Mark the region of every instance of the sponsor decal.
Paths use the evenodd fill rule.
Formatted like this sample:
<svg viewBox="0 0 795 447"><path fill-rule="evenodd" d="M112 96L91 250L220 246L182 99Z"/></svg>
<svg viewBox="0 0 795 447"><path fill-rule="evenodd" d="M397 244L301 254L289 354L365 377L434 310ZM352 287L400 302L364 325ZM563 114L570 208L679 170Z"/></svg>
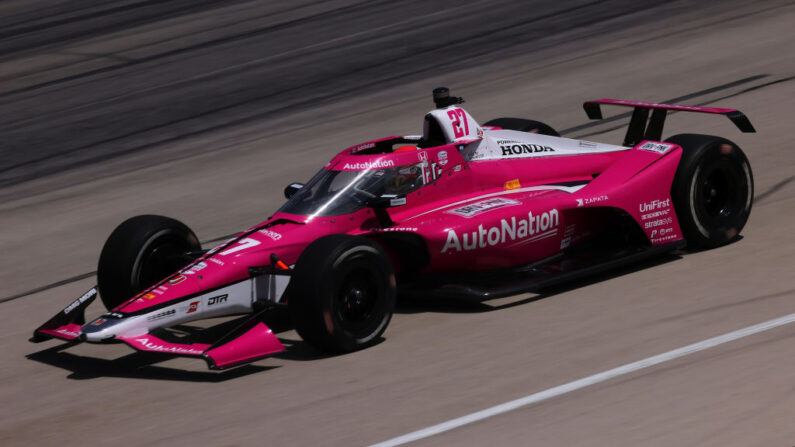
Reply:
<svg viewBox="0 0 795 447"><path fill-rule="evenodd" d="M100 318L96 320L91 324L94 326L99 326L106 322L107 320L103 318Z"/></svg>
<svg viewBox="0 0 795 447"><path fill-rule="evenodd" d="M163 295L168 289L168 287L164 285L163 285L153 290L153 292L159 295Z"/></svg>
<svg viewBox="0 0 795 447"><path fill-rule="evenodd" d="M644 202L639 205L639 211L642 213L659 210L671 207L671 198L662 200L656 199L649 202Z"/></svg>
<svg viewBox="0 0 795 447"><path fill-rule="evenodd" d="M144 337L136 338L133 340L137 342L143 346L144 350L180 354L184 354L201 355L203 351L183 346L166 346L159 344L150 342L148 338Z"/></svg>
<svg viewBox="0 0 795 447"><path fill-rule="evenodd" d="M502 145L506 144L510 144L519 143L519 142L515 140L505 139L500 139L502 140L497 140L497 144Z"/></svg>
<svg viewBox="0 0 795 447"><path fill-rule="evenodd" d="M391 227L387 228L375 228L370 231L381 232L414 232L418 231L418 228L414 227Z"/></svg>
<svg viewBox="0 0 795 447"><path fill-rule="evenodd" d="M93 297L97 294L97 289L93 288L87 292L65 308L64 310L64 314L67 314L76 308L87 300Z"/></svg>
<svg viewBox="0 0 795 447"><path fill-rule="evenodd" d="M171 310L164 311L147 317L147 321L152 321L167 317L175 314L177 310L173 309L169 309Z"/></svg>
<svg viewBox="0 0 795 447"><path fill-rule="evenodd" d="M470 160L478 160L482 159L486 157L486 154L483 152L477 151L471 156Z"/></svg>
<svg viewBox="0 0 795 447"><path fill-rule="evenodd" d="M663 237L652 239L652 243L658 243L673 240L677 239L677 236L675 235L671 235Z"/></svg>
<svg viewBox="0 0 795 447"><path fill-rule="evenodd" d="M571 237L566 237L561 240L560 248L561 250L565 249L569 247L571 243Z"/></svg>
<svg viewBox="0 0 795 447"><path fill-rule="evenodd" d="M665 228L652 230L650 238L652 243L656 243L668 241L677 239L678 235L674 233L674 229L669 227Z"/></svg>
<svg viewBox="0 0 795 447"><path fill-rule="evenodd" d="M223 266L225 263L222 261L218 259L214 258L209 258L208 260L211 262L215 263L218 265Z"/></svg>
<svg viewBox="0 0 795 447"><path fill-rule="evenodd" d="M500 145L502 152L502 156L509 156L527 154L531 154L545 152L554 152L555 150L549 146L545 146L533 144L512 144L510 145Z"/></svg>
<svg viewBox="0 0 795 447"><path fill-rule="evenodd" d="M186 280L188 278L187 277L183 275L180 275L168 281L169 284L171 285L175 285L180 283Z"/></svg>
<svg viewBox="0 0 795 447"><path fill-rule="evenodd" d="M271 230L267 229L266 229L259 230L259 233L265 235L274 240L279 240L283 237L282 236L281 234Z"/></svg>
<svg viewBox="0 0 795 447"><path fill-rule="evenodd" d="M195 274L200 271L207 267L207 264L202 261L180 272L182 274L186 275L190 275Z"/></svg>
<svg viewBox="0 0 795 447"><path fill-rule="evenodd" d="M145 299L150 300L155 298L155 295L151 293L144 294L142 298Z"/></svg>
<svg viewBox="0 0 795 447"><path fill-rule="evenodd" d="M460 237L454 229L448 229L446 241L441 252L454 251L458 252L472 250L518 240L526 242L530 242L548 237L556 233L559 222L559 213L557 209L552 209L537 216L528 211L527 218L513 216L509 221L502 218L499 225L486 228L481 224L476 231L466 232Z"/></svg>
<svg viewBox="0 0 795 447"><path fill-rule="evenodd" d="M357 146L352 149L351 153L354 154L360 152L364 150L370 149L375 147L375 143L373 142L367 142L369 143L364 143Z"/></svg>
<svg viewBox="0 0 795 447"><path fill-rule="evenodd" d="M494 198L480 201L447 211L448 214L453 214L468 218L499 208L507 206L519 205L520 202L503 198Z"/></svg>
<svg viewBox="0 0 795 447"><path fill-rule="evenodd" d="M661 143L657 143L647 142L637 148L639 149L660 154L664 154L674 147L674 144Z"/></svg>
<svg viewBox="0 0 795 447"><path fill-rule="evenodd" d="M478 138L483 138L484 132L482 128L478 128L477 130L477 134Z"/></svg>
<svg viewBox="0 0 795 447"><path fill-rule="evenodd" d="M659 237L665 236L670 234L674 232L673 228L667 227L669 228L665 228L652 230L651 235L650 237L653 239L657 236L661 236Z"/></svg>
<svg viewBox="0 0 795 447"><path fill-rule="evenodd" d="M580 147L595 148L597 147L597 143L587 141L583 141L581 140L577 142Z"/></svg>
<svg viewBox="0 0 795 447"><path fill-rule="evenodd" d="M378 161L368 162L346 163L343 167L343 169L350 170L365 170L392 167L394 166L394 160L376 160Z"/></svg>
<svg viewBox="0 0 795 447"><path fill-rule="evenodd" d="M55 332L63 335L71 337L75 337L75 338L79 336L79 332L71 331L65 328L60 328L55 331Z"/></svg>
<svg viewBox="0 0 795 447"><path fill-rule="evenodd" d="M593 197L588 198L576 199L577 203L577 207L580 207L591 204L608 200L608 196L604 195Z"/></svg>
<svg viewBox="0 0 795 447"><path fill-rule="evenodd" d="M125 318L124 317L124 315L120 313L116 312L108 312L103 314L102 313L102 317L117 319Z"/></svg>
<svg viewBox="0 0 795 447"><path fill-rule="evenodd" d="M654 212L641 215L641 219L645 221L646 220L664 216L666 216L670 213L670 209L663 209L665 210L656 211Z"/></svg>
<svg viewBox="0 0 795 447"><path fill-rule="evenodd" d="M207 303L208 305L209 306L222 303L227 302L228 297L227 293L223 295L217 296L209 298Z"/></svg>
<svg viewBox="0 0 795 447"><path fill-rule="evenodd" d="M425 151L420 151L422 152L418 152L418 159L420 162L429 160L428 159L428 153Z"/></svg>
<svg viewBox="0 0 795 447"><path fill-rule="evenodd" d="M506 190L510 190L517 189L521 187L520 181L518 179L514 179L506 182L504 186Z"/></svg>
<svg viewBox="0 0 795 447"><path fill-rule="evenodd" d="M187 309L186 314L192 313L197 311L200 303L200 301L195 301L190 303Z"/></svg>
<svg viewBox="0 0 795 447"><path fill-rule="evenodd" d="M665 225L671 224L674 220L670 217L666 218L653 220L648 221L644 223L644 228L647 229Z"/></svg>
<svg viewBox="0 0 795 447"><path fill-rule="evenodd" d="M438 154L438 161L439 165L443 166L447 164L448 162L448 155L446 151L439 151Z"/></svg>
<svg viewBox="0 0 795 447"><path fill-rule="evenodd" d="M461 165L457 165L455 166L453 171L455 172L459 172L462 168L462 166Z"/></svg>

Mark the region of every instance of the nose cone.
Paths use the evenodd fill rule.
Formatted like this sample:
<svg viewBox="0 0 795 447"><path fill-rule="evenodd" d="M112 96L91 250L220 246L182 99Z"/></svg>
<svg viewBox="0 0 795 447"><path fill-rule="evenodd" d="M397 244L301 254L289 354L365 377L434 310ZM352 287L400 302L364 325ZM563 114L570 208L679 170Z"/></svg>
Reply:
<svg viewBox="0 0 795 447"><path fill-rule="evenodd" d="M80 331L79 337L83 340L89 342L100 342L112 339L131 324L130 318L119 318L109 314L105 314L100 317L83 326Z"/></svg>

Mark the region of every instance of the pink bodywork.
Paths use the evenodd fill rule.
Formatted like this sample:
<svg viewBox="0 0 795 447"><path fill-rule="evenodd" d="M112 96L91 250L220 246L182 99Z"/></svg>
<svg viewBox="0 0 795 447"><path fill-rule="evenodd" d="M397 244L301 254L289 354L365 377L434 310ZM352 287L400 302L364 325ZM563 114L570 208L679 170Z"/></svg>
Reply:
<svg viewBox="0 0 795 447"><path fill-rule="evenodd" d="M38 331L46 335L57 338L70 341L76 339L79 335L82 325L75 323L69 323L62 326L56 328L50 329L39 329Z"/></svg>
<svg viewBox="0 0 795 447"><path fill-rule="evenodd" d="M681 240L682 236L670 199L670 188L682 150L673 144L663 153L639 149L645 142L625 151L505 160L464 160L458 150L472 141L407 152L365 155L355 153L383 139L350 147L333 158L324 169L340 170L399 166L424 160L440 162L439 153L445 151L448 158L434 181L407 195L407 205L387 209L394 225L388 229L381 226L372 209L364 208L344 216L316 217L279 213L215 248L189 267L145 291L115 310L134 312L186 296L217 288L249 277L249 267L270 265L270 257L273 253L289 265L295 264L303 249L311 242L324 235L343 233L379 239L386 234L396 232L416 235L424 240L428 249L429 261L423 273L495 269L525 264L543 259L598 234L603 224L592 208L613 208L622 210L634 217L653 245ZM470 216L455 213L459 208L496 198L509 201ZM550 184L578 181L590 183L573 192ZM527 234L517 235L523 220L528 224ZM456 234L460 247L451 240L450 231ZM204 268L195 271L199 262Z"/></svg>
<svg viewBox="0 0 795 447"><path fill-rule="evenodd" d="M284 351L284 347L264 323L258 322L241 335L215 347L209 344L201 343L182 344L166 341L151 334L145 334L137 336L120 336L115 338L125 343L136 350L162 353L185 356L206 357L214 368L222 369L248 362L279 352Z"/></svg>
<svg viewBox="0 0 795 447"><path fill-rule="evenodd" d="M243 285L261 268L277 269L296 264L305 247L320 237L333 234L348 234L369 238L382 246L399 274L408 271L420 274L493 270L525 265L548 258L606 233L623 215L630 215L651 245L673 244L684 240L669 193L683 149L672 143L643 141L631 148L506 130L493 126L481 126L464 110L454 106L428 113L425 132L429 132L429 118L438 120L447 144L428 148L395 148L419 139L415 137L390 137L358 144L340 152L322 168L331 171L370 171L396 167L395 172L421 167L423 185L395 201L392 208L363 207L348 214L332 216L277 213L206 253L191 264L154 285L89 324L102 328L109 317L127 321L157 321L167 315L179 322L252 311L255 305L241 292L245 304L222 313L215 299L226 300L231 288ZM169 325L142 325L126 332L111 333L96 342L114 338L138 350L202 357L215 369L233 366L284 350L280 341L255 313L247 322L215 344L169 342L146 332ZM94 288L35 332L44 336L72 340L84 336L86 325L62 321L63 315L79 311L97 295ZM732 109L708 108L603 99L589 102L592 115L600 115L597 104L728 114L735 123L746 117ZM404 244L424 251L414 259L398 252ZM274 256L284 262L272 265Z"/></svg>

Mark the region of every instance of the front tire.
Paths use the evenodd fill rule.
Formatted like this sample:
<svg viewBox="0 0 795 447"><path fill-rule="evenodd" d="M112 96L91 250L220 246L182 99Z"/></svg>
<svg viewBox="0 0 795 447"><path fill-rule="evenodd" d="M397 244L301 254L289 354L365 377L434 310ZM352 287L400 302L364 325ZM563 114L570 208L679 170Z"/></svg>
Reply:
<svg viewBox="0 0 795 447"><path fill-rule="evenodd" d="M347 235L330 235L319 238L307 247L297 261L288 293L288 306L298 333L306 342L323 351L339 353L344 353L362 349L377 343L389 323L395 304L396 288L394 272L390 261L381 248L369 239Z"/></svg>
<svg viewBox="0 0 795 447"><path fill-rule="evenodd" d="M545 135L560 137L560 134L552 127L542 122L518 118L497 118L487 122L483 125L500 127L507 130L514 130Z"/></svg>
<svg viewBox="0 0 795 447"><path fill-rule="evenodd" d="M753 178L750 165L743 151L734 143L724 138L713 136L693 134L680 134L669 138L665 141L681 146L683 151L672 186L671 192L674 206L685 238L690 246L697 248L712 248L727 244L737 239L750 214L753 200Z"/></svg>
<svg viewBox="0 0 795 447"><path fill-rule="evenodd" d="M177 220L162 216L150 215L141 215L126 220L111 233L102 250L98 265L97 274L99 294L107 309L111 310L137 294L188 264L191 260L187 253L201 250L200 244L194 233L185 225Z"/></svg>

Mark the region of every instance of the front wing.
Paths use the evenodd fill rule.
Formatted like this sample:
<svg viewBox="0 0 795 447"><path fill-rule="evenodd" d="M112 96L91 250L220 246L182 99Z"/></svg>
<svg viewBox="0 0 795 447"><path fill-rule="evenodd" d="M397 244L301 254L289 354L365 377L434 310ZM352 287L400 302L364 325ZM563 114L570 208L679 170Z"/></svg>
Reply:
<svg viewBox="0 0 795 447"><path fill-rule="evenodd" d="M92 288L34 331L31 341L38 342L54 338L74 342L88 341L98 343L121 342L139 351L156 352L174 355L203 358L211 369L222 369L250 362L284 350L283 346L270 328L261 321L262 313L279 304L290 278L289 272L266 270L253 271L251 278L194 296L189 296L169 303L165 306L156 306L143 312L128 314L117 312L107 312L85 325L85 310L98 296L97 287ZM157 330L185 322L243 313L251 313L248 319L213 343L183 343L168 341L153 334Z"/></svg>

